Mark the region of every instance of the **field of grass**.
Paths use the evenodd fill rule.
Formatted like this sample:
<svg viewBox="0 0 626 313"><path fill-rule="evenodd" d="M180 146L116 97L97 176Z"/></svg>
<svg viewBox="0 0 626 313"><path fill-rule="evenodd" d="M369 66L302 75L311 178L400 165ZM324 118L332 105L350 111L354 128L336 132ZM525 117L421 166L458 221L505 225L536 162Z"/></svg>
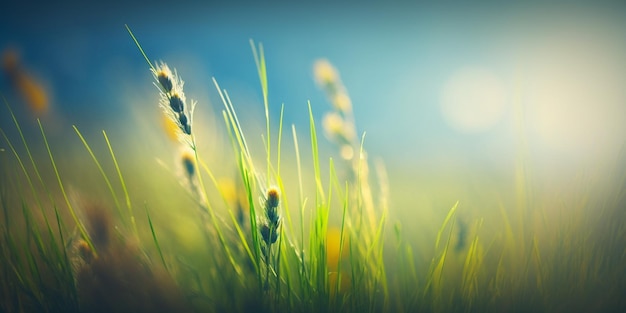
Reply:
<svg viewBox="0 0 626 313"><path fill-rule="evenodd" d="M73 159L48 141L46 125L37 119L36 136L26 136L25 123L17 118L10 103L3 99L3 113L12 123L0 126L0 205L2 209L0 228L0 311L9 312L621 312L626 310L626 205L624 155L618 157L610 180L612 188L598 188L591 174L570 183L577 188L576 197L565 197L534 179L534 169L521 146L510 183L495 183L471 173L458 178L459 184L449 184L442 173L422 173L407 165L386 165L369 156L366 134L357 132L350 99L335 69L324 59L315 64L317 82L331 104L323 121L314 120L318 106L308 105L309 122L304 133L295 125L283 125L283 106L279 117L269 115L267 69L262 45L251 42L264 102L263 131L251 133L243 121L251 119L213 79L224 108L216 117L219 142L210 147L198 139L208 136L199 132L201 119L194 120L194 102L184 97L182 79L164 63L153 63L131 33L155 80L165 117L163 136L175 139L169 145L177 156L174 162L149 160L136 163L117 157L124 154L107 131L88 137L76 126L70 127L74 136L65 140L80 148ZM337 152L324 156L318 146L328 139ZM418 220L398 219L400 210L414 209Z"/></svg>

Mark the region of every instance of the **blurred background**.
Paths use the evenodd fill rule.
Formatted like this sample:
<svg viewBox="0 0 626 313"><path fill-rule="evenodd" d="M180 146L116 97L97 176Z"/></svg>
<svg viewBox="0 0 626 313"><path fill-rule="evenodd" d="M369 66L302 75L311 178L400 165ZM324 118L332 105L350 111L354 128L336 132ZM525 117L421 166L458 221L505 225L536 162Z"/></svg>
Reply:
<svg viewBox="0 0 626 313"><path fill-rule="evenodd" d="M489 209L511 197L521 180L548 199L576 203L581 193L604 197L624 177L626 120L626 7L622 2L523 2L508 5L476 4L337 4L331 1L297 4L290 2L265 4L255 1L226 4L207 2L189 4L109 1L21 2L3 3L0 15L0 47L4 57L0 91L35 136L38 131L33 117L40 117L58 148L69 156L74 151L91 164L70 126L75 123L90 141L100 145L102 128L108 131L127 169L143 163L145 154L169 161L158 123L158 96L147 65L124 26L129 25L151 60L164 60L184 78L187 97L197 99L196 125L203 125L199 136L214 141L211 127L222 128L221 105L212 77L229 93L252 138L259 139L265 125L261 91L249 40L263 43L268 67L270 114L276 122L284 103L284 125L295 124L303 140L308 139L308 100L318 121L331 106L314 82L311 69L316 58L326 58L336 66L352 99L358 130L366 131L365 146L372 160L381 158L387 165L391 187L391 209L396 219L419 220L434 213L433 234L450 207L459 199L465 215L488 215ZM46 95L44 108L37 107L20 92L18 77L31 77ZM4 110L0 119L2 129L14 129ZM330 143L321 143L323 154L338 156ZM288 148L292 138L284 139ZM220 153L210 148L212 156Z"/></svg>

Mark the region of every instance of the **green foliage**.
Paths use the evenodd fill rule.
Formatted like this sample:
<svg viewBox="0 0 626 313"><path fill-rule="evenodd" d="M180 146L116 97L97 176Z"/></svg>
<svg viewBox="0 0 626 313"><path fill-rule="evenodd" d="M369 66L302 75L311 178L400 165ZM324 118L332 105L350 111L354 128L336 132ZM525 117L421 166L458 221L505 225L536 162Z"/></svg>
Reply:
<svg viewBox="0 0 626 313"><path fill-rule="evenodd" d="M268 83L263 47L251 42L262 91L266 123L261 154L253 149L254 133L247 138L230 96L213 80L223 105L224 136L229 139L237 196L235 201L222 187L215 164L200 154L194 133L190 133L198 190L183 186L180 193L192 197L203 236L197 252L181 254L176 240L168 240L168 225L158 218L161 204L145 201L145 222L134 219L133 204L140 200L133 196L106 132L102 133L119 181L111 180L103 164L78 128L73 128L102 177L123 227L118 228L97 219L111 234L104 245L92 222L99 217L74 200L67 190L41 122L39 128L47 156L46 161L35 160L12 108L5 102L22 146L17 148L7 130L0 128L3 145L9 149L0 152L0 205L3 211L0 239L0 310L4 312L77 312L93 306L94 299L82 289L85 285L84 268L107 265L113 278L129 269L146 271L139 282L164 302L158 306L186 311L275 312L401 312L428 311L449 312L610 310L624 308L626 248L619 239L626 236L623 215L612 210L625 200L623 191L602 203L580 201L579 207L556 207L580 215L591 206L598 206L597 220L608 221L602 234L583 229L572 219L552 228L545 213L551 201L534 195L526 162L518 163L513 204L501 199L496 221L480 217L466 219L465 203L455 202L442 220L431 220L439 226L428 249L417 249L411 222L395 223L393 237L385 231L393 216L382 203L387 203L384 181L375 185L370 175L363 135L356 144L357 155L351 160L327 158L320 152L316 113L308 103L310 146L306 147L292 124L293 151L288 151L282 143L284 105L281 109L276 130L271 122ZM270 188L280 197L276 211L268 216L266 202ZM152 70L156 69L129 28L131 36ZM54 171L53 182L48 182L40 172L41 167ZM274 223L269 235L261 232L268 217ZM122 297L142 299L138 289ZM116 187L123 191L126 212L116 192ZM606 241L598 243L592 238L601 238ZM347 178L337 173L350 172Z"/></svg>

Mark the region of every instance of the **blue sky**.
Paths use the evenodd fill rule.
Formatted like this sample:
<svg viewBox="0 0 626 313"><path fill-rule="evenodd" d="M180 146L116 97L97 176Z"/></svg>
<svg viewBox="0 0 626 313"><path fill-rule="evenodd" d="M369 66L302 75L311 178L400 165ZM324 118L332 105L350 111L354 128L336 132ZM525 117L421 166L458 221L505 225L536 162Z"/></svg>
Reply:
<svg viewBox="0 0 626 313"><path fill-rule="evenodd" d="M619 4L562 4L540 5L527 2L502 6L472 5L379 4L372 6L319 2L300 5L284 3L261 6L250 3L228 4L212 3L181 5L105 2L88 3L76 1L59 4L42 3L14 4L0 12L0 48L17 47L25 66L45 83L52 96L53 105L71 120L89 120L83 127L105 128L130 124L118 114L153 88L146 65L123 25L129 24L152 60L164 59L186 79L186 94L219 109L219 102L210 77L215 77L242 109L259 110L260 90L248 39L264 44L268 66L272 114L277 117L281 103L285 104L285 122L299 124L307 122L306 102L310 100L319 118L330 107L312 80L311 67L316 58L326 57L337 67L353 101L358 125L361 131L366 130L369 149L391 161L427 164L446 161L508 167L516 154L515 105L523 106L526 118L523 130L533 154L548 165L593 163L615 155L624 141L624 121L626 96L619 91L626 81L626 22L624 6ZM484 88L487 93L496 88L495 116L477 129L471 129L471 112L456 119L444 111L445 93ZM6 80L0 80L3 92L11 101L18 97L10 92ZM483 81L476 77L487 77L484 83L467 87L467 82Z"/></svg>

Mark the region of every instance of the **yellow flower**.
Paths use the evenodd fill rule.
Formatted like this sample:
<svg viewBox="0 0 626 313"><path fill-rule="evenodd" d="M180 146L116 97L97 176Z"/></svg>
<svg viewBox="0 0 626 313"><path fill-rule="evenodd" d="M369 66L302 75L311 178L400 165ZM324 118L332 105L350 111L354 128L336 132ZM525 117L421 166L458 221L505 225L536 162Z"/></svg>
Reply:
<svg viewBox="0 0 626 313"><path fill-rule="evenodd" d="M24 100L29 109L34 113L38 114L47 112L49 103L47 91L38 79L27 72L27 71L20 61L19 56L16 50L9 48L2 54L2 69L5 73L9 81Z"/></svg>

